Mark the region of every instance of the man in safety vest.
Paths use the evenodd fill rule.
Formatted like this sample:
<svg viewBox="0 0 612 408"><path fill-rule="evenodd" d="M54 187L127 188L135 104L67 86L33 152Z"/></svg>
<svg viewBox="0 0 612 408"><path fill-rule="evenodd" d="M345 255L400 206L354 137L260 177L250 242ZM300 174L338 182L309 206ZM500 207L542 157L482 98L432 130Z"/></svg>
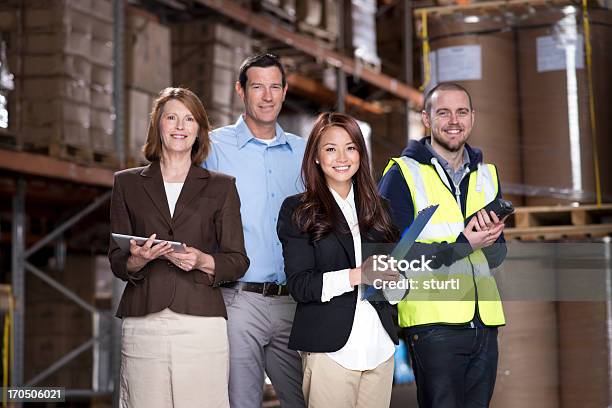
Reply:
<svg viewBox="0 0 612 408"><path fill-rule="evenodd" d="M425 127L431 130L431 136L418 141L411 141L400 157L390 160L379 186L380 192L389 202L394 222L401 232L412 223L416 213L427 206L438 204L438 208L413 247L409 257L416 258L424 255L431 260L429 271L414 272L409 294L398 305L399 326L407 328L410 352L416 379L418 400L420 408L487 407L493 394L498 360L497 327L506 324L496 283L489 270L501 264L507 253L503 233L504 223L493 213L481 209L502 196L495 166L483 163L482 152L466 144L472 129L475 116L470 96L464 88L456 84L442 82L426 95L422 119Z"/></svg>

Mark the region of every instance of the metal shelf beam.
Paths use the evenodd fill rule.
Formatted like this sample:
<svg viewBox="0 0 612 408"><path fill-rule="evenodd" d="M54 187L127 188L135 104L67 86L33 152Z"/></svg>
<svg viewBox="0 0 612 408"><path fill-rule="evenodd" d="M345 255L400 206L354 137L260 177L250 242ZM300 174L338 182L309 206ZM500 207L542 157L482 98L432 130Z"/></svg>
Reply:
<svg viewBox="0 0 612 408"><path fill-rule="evenodd" d="M65 161L52 157L31 153L0 149L0 168L14 172L24 174L65 180L77 183L106 187L112 187L114 175L114 171L106 168L96 167L89 167Z"/></svg>
<svg viewBox="0 0 612 408"><path fill-rule="evenodd" d="M421 92L392 77L377 72L347 56L335 51L324 48L310 37L292 31L275 24L268 18L245 8L231 0L194 0L194 2L210 8L261 33L329 64L341 70L347 74L360 78L369 83L398 97L409 101L417 108L422 107L423 99Z"/></svg>
<svg viewBox="0 0 612 408"><path fill-rule="evenodd" d="M492 9L498 11L508 7L533 6L552 5L577 4L571 0L500 0L498 1L488 1L462 5L452 5L436 6L415 8L413 11L414 16L420 16L424 13L429 14L449 14L460 11L476 10L474 11Z"/></svg>

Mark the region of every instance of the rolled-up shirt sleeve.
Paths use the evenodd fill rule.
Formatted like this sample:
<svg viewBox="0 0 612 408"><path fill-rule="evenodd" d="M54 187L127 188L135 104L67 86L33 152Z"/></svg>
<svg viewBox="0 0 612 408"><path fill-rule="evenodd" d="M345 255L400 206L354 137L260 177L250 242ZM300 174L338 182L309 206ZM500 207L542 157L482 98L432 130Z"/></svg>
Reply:
<svg viewBox="0 0 612 408"><path fill-rule="evenodd" d="M345 269L341 270L327 272L323 274L323 284L321 298L321 302L329 302L332 298L354 290L350 283L349 273L350 269Z"/></svg>

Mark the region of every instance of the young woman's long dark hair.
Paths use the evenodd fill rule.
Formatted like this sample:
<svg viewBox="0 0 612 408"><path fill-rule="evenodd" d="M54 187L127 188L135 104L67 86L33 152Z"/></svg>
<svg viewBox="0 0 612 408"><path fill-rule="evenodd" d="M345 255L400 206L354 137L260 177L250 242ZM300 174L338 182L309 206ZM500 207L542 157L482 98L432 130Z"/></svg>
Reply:
<svg viewBox="0 0 612 408"><path fill-rule="evenodd" d="M301 172L305 188L301 204L293 214L293 222L299 227L301 231L309 234L313 242L319 241L328 234L338 225L338 214L334 209L334 199L327 185L324 174L320 166L316 162L321 137L327 129L336 126L345 130L355 144L360 156L360 163L359 168L353 177L355 199L357 208L357 213L361 232L376 231L379 238L387 242L395 242L398 237L398 232L392 223L370 173L369 159L364 138L360 129L354 118L341 113L330 112L319 115L310 134L305 151Z"/></svg>

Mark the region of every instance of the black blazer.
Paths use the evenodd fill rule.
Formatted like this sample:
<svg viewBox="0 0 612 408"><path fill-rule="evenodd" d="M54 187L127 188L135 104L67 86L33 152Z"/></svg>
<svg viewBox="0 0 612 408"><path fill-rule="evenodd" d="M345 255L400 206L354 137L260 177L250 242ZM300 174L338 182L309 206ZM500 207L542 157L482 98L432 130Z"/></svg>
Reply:
<svg viewBox="0 0 612 408"><path fill-rule="evenodd" d="M312 352L334 352L342 348L348 340L352 327L356 307L357 287L352 291L333 298L328 302L321 302L321 298L324 272L355 268L355 254L351 232L342 233L349 229L340 209L334 201L334 205L342 224L326 237L313 244L307 234L301 232L292 221L292 215L301 202L300 194L288 197L283 203L280 212L277 227L278 236L282 244L288 290L298 303L289 341L289 349ZM398 341L391 305L386 302L371 302L378 314L383 326L396 345ZM369 239L361 232L362 245L377 240Z"/></svg>

